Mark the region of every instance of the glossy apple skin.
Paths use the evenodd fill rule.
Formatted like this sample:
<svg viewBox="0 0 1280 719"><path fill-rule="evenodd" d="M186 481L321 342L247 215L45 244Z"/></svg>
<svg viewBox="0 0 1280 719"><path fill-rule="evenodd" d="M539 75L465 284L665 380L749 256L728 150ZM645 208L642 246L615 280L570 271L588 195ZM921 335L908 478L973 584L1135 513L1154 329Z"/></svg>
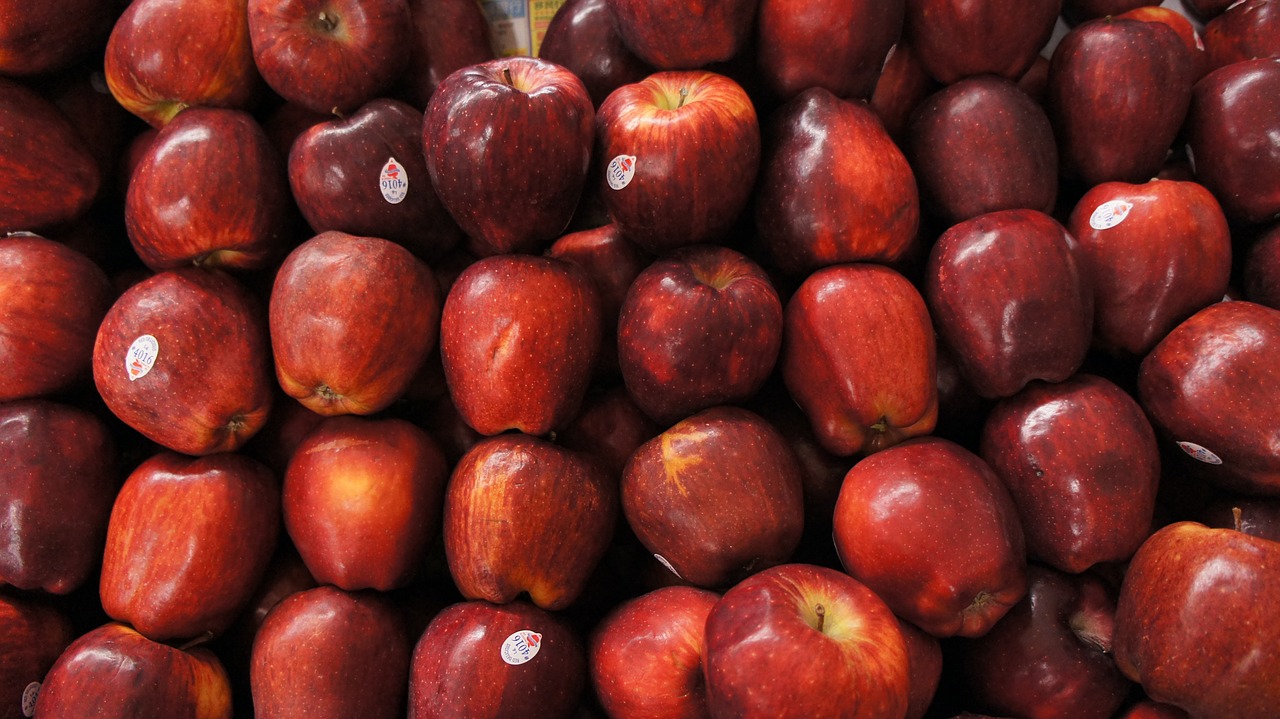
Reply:
<svg viewBox="0 0 1280 719"><path fill-rule="evenodd" d="M96 199L103 183L100 169L90 150L69 120L56 105L16 81L0 78L0 121L6 129L0 137L0 233L41 230L67 224L83 216Z"/></svg>
<svg viewBox="0 0 1280 719"><path fill-rule="evenodd" d="M1280 543L1227 529L1212 529L1194 522L1179 522L1160 529L1148 539L1133 557L1121 586L1115 617L1115 662L1127 677L1139 682L1150 699L1182 707L1191 717L1232 717L1254 719L1273 716L1280 696L1278 657L1271 649L1280 639L1280 607L1273 603L1255 601L1256 597L1269 596L1280 589Z"/></svg>
<svg viewBox="0 0 1280 719"><path fill-rule="evenodd" d="M1280 310L1280 223L1277 226L1255 241L1246 254L1242 280L1246 297L1250 300Z"/></svg>
<svg viewBox="0 0 1280 719"><path fill-rule="evenodd" d="M1193 80L1197 80L1211 69L1206 45L1196 27L1186 15L1172 8L1158 5L1145 5L1116 15L1116 17L1163 23L1175 30L1182 41L1191 60Z"/></svg>
<svg viewBox="0 0 1280 719"><path fill-rule="evenodd" d="M978 706L994 714L1039 719L1111 719L1128 697L1131 687L1110 656L1116 598L1101 578L1090 574L1067 574L1034 564L1028 568L1029 586L1026 599L1012 608L986 635L963 643L959 662L965 683Z"/></svg>
<svg viewBox="0 0 1280 719"><path fill-rule="evenodd" d="M658 588L620 604L593 628L587 648L588 665L593 687L606 713L616 719L704 719L708 717L701 665L706 619L720 595L704 589L680 586Z"/></svg>
<svg viewBox="0 0 1280 719"><path fill-rule="evenodd" d="M464 597L499 603L511 602L525 591L536 606L555 611L570 606L578 597L612 539L618 511L618 490L615 482L590 458L529 435L510 433L480 441L457 462L446 491L443 515L444 550L452 577Z"/></svg>
<svg viewBox="0 0 1280 719"><path fill-rule="evenodd" d="M845 570L878 594L897 615L936 637L974 637L983 635L1026 595L1027 585L1025 542L1014 500L994 472L980 457L948 440L928 437L913 439L859 461L847 474L834 510L834 540Z"/></svg>
<svg viewBox="0 0 1280 719"><path fill-rule="evenodd" d="M760 571L731 588L712 608L706 623L703 658L708 706L712 717L767 717L788 718L838 716L862 719L904 716L908 706L909 656L895 617L882 600L866 586L838 570L806 564L787 564Z"/></svg>
<svg viewBox="0 0 1280 719"><path fill-rule="evenodd" d="M469 0L408 0L412 22L411 49L407 67L400 79L400 95L419 111L424 111L433 93L448 75L462 68L494 59L495 55L490 39L488 22L480 5Z"/></svg>
<svg viewBox="0 0 1280 719"><path fill-rule="evenodd" d="M906 144L906 131L912 111L929 95L942 87L926 73L908 39L901 38L889 51L872 94L867 101L895 143L901 147Z"/></svg>
<svg viewBox="0 0 1280 719"><path fill-rule="evenodd" d="M439 286L429 267L401 245L377 237L361 237L330 230L306 241L292 251L277 272L270 297L269 326L277 380L286 393L320 415L371 414L386 408L403 394L437 342L441 302Z"/></svg>
<svg viewBox="0 0 1280 719"><path fill-rule="evenodd" d="M980 396L992 398L1011 396L1033 379L1055 382L1068 378L1082 365L1091 343L1095 301L1078 242L1052 217L1036 210L1004 210L979 216L950 227L933 245L925 268L924 293L940 338L952 349L960 371Z"/></svg>
<svg viewBox="0 0 1280 719"><path fill-rule="evenodd" d="M484 601L469 601L448 606L433 619L414 647L409 684L409 719L482 719L488 717L522 716L543 719L571 716L585 687L587 667L583 645L574 630L558 615L543 610L523 600L497 606ZM507 639L519 631L531 631L541 635L537 654L523 664L511 665L502 658L502 648Z"/></svg>
<svg viewBox="0 0 1280 719"><path fill-rule="evenodd" d="M623 85L638 82L654 72L654 68L646 63L629 50L620 37L608 0L567 0L551 19L539 50L539 57L566 67L583 81L595 107L599 106L612 91Z"/></svg>
<svg viewBox="0 0 1280 719"><path fill-rule="evenodd" d="M467 236L469 250L478 256L539 251L565 231L579 202L590 167L595 111L583 82L562 66L537 58L517 57L493 60L459 70L442 81L425 111L422 138L429 174L439 198Z"/></svg>
<svg viewBox="0 0 1280 719"><path fill-rule="evenodd" d="M1119 182L1102 183L1088 190L1076 204L1066 225L1069 232L1079 243L1083 263L1094 289L1095 304L1094 329L1095 344L1113 352L1143 356L1175 326L1201 308L1220 300L1226 293L1232 270L1232 240L1228 221L1217 200L1205 187L1193 182L1154 179L1138 185ZM1123 216L1105 211L1108 207L1128 208Z"/></svg>
<svg viewBox="0 0 1280 719"><path fill-rule="evenodd" d="M624 470L621 485L622 510L637 538L682 580L706 588L724 588L761 569L787 562L800 542L804 518L803 487L798 462L783 438L765 419L745 409L725 406L710 408L682 420L637 449Z"/></svg>
<svg viewBox="0 0 1280 719"><path fill-rule="evenodd" d="M864 0L823 0L819 2L795 2L791 0L761 0L756 21L756 60L765 87L784 101L811 87L822 87L842 98L865 99L871 97L888 52L901 35L907 3L902 0L871 2Z"/></svg>
<svg viewBox="0 0 1280 719"><path fill-rule="evenodd" d="M253 643L250 678L255 716L259 719L278 719L309 714L328 717L361 716L382 719L402 717L412 644L402 610L385 596L374 592L348 592L328 585L291 594L275 606L267 615Z"/></svg>
<svg viewBox="0 0 1280 719"><path fill-rule="evenodd" d="M110 513L122 475L118 469L116 443L106 424L95 415L78 406L45 400L23 400L0 404L0 466L7 468L0 476L0 512L6 519L0 527L0 582L24 590L38 590L62 596L82 586L99 567Z"/></svg>
<svg viewBox="0 0 1280 719"><path fill-rule="evenodd" d="M336 230L356 235L387 239L401 244L426 261L435 261L454 247L463 235L439 200L431 183L421 145L422 113L404 102L378 97L347 116L330 119L304 130L293 143L288 158L289 186L301 212L315 233ZM408 183L403 195L386 195L380 186L390 161L397 165L396 178Z"/></svg>
<svg viewBox="0 0 1280 719"><path fill-rule="evenodd" d="M234 278L218 270L187 268L162 272L140 281L124 291L108 311L99 328L93 351L94 383L107 406L118 418L151 440L167 448L193 456L238 450L264 424L273 400L266 313L257 298ZM151 370L133 381L126 363L131 346L143 335L153 335L159 350Z"/></svg>
<svg viewBox="0 0 1280 719"><path fill-rule="evenodd" d="M821 446L839 456L876 452L908 438L932 432L937 416L936 346L929 312L919 291L900 273L879 265L858 263L830 266L809 276L787 302L784 312L784 339L779 364L788 391L807 416Z"/></svg>
<svg viewBox="0 0 1280 719"><path fill-rule="evenodd" d="M64 244L36 236L13 236L0 239L0 364L6 368L0 376L0 402L51 395L86 384L91 374L92 352L99 325L116 297L106 273L88 257Z"/></svg>
<svg viewBox="0 0 1280 719"><path fill-rule="evenodd" d="M119 104L154 127L161 127L187 106L207 106L246 109L256 99L262 83L253 55L246 12L247 0L142 0L130 3L117 20L109 36L104 59L104 72L107 85Z"/></svg>
<svg viewBox="0 0 1280 719"><path fill-rule="evenodd" d="M487 437L513 428L530 435L544 435L569 423L582 404L601 342L602 326L597 287L580 268L564 260L525 255L491 256L467 267L450 288L441 316L440 351L450 395L465 423Z"/></svg>
<svg viewBox="0 0 1280 719"><path fill-rule="evenodd" d="M244 607L260 581L272 556L280 523L280 483L264 465L241 455L229 453L194 459L166 451L143 462L127 477L114 503L108 527L99 589L104 610L115 620L126 622L154 641L195 638L224 632Z"/></svg>
<svg viewBox="0 0 1280 719"><path fill-rule="evenodd" d="M755 20L759 0L719 0L693 5L677 0L607 0L607 5L614 15L618 33L627 47L644 61L661 70L690 70L733 58L748 41Z"/></svg>
<svg viewBox="0 0 1280 719"><path fill-rule="evenodd" d="M406 65L411 37L411 16L407 0L247 0L247 19L253 59L267 85L285 99L321 113L348 113L388 90L399 77Z"/></svg>
<svg viewBox="0 0 1280 719"><path fill-rule="evenodd" d="M1232 6L1205 25L1203 37L1208 66L1212 70L1237 62L1258 58L1280 56L1280 5L1272 0L1248 0Z"/></svg>
<svg viewBox="0 0 1280 719"><path fill-rule="evenodd" d="M283 483L283 518L289 535L316 581L351 591L368 588L387 591L404 586L415 577L429 546L438 535L443 497L449 470L442 450L424 431L404 420L389 417L372 419L354 416L328 417L303 439L289 463Z"/></svg>
<svg viewBox="0 0 1280 719"><path fill-rule="evenodd" d="M1063 172L1089 186L1108 181L1142 182L1156 175L1187 114L1194 79L1191 60L1176 32L1168 25L1124 18L1102 18L1081 24L1066 34L1053 53L1050 63L1047 90L1048 110L1058 141Z"/></svg>
<svg viewBox="0 0 1280 719"><path fill-rule="evenodd" d="M760 164L761 138L756 109L743 87L725 75L706 71L670 71L655 73L636 83L624 85L613 91L601 105L596 116L594 162L599 171L598 191L609 218L621 228L625 236L654 255L689 244L721 242L747 205ZM613 189L606 179L608 165L619 156L634 156L634 176L619 189Z"/></svg>
<svg viewBox="0 0 1280 719"><path fill-rule="evenodd" d="M1022 522L1028 555L1064 572L1077 574L1100 562L1122 562L1128 559L1152 531L1161 464L1154 432L1137 401L1113 382L1090 374L1078 374L1060 383L1032 382L1019 393L996 404L983 426L980 453L1010 491Z"/></svg>
<svg viewBox="0 0 1280 719"><path fill-rule="evenodd" d="M154 271L194 265L240 269L261 269L283 257L287 240L289 192L284 164L258 122L246 112L230 109L193 107L180 113L161 129L132 175L125 201L125 224L133 250Z"/></svg>
<svg viewBox="0 0 1280 719"><path fill-rule="evenodd" d="M711 245L697 245L677 249L653 262L636 277L628 290L618 317L618 354L623 382L639 407L660 424L669 425L700 410L717 405L741 403L757 393L774 368L782 340L784 308L765 270L744 254L728 248Z"/></svg>
<svg viewBox="0 0 1280 719"><path fill-rule="evenodd" d="M904 154L888 135L875 113L865 104L843 100L823 88L803 91L771 115L766 127L767 142L754 201L754 223L769 260L786 274L801 276L822 267L843 262L892 262L904 254L918 230L920 211L915 175Z"/></svg>
<svg viewBox="0 0 1280 719"><path fill-rule="evenodd" d="M29 685L43 681L48 671L68 645L75 639L72 623L66 614L50 605L37 600L0 594L0 707L0 716L4 719L20 719L23 715L23 699Z"/></svg>
<svg viewBox="0 0 1280 719"><path fill-rule="evenodd" d="M117 14L115 4L93 0L61 0L33 5L15 0L8 0L0 5L0 66L0 74L11 77L50 75L69 66L95 48L100 48L108 36Z"/></svg>
<svg viewBox="0 0 1280 719"><path fill-rule="evenodd" d="M912 115L906 149L926 203L950 225L992 211L1021 208L1049 212L1053 209L1058 189L1058 158L1052 127L1044 110L1013 81L992 75L961 79L925 99Z"/></svg>
<svg viewBox="0 0 1280 719"><path fill-rule="evenodd" d="M992 73L1014 81L1027 70L1051 37L1063 0L1036 0L1022 3L1000 2L970 2L966 0L907 0L904 34L909 37L925 70L940 83L950 84L965 77Z"/></svg>
<svg viewBox="0 0 1280 719"><path fill-rule="evenodd" d="M1280 216L1280 109L1280 57L1249 59L1213 71L1197 82L1187 119L1187 149L1193 159L1196 178L1219 199L1228 217L1242 223L1257 224L1270 222Z"/></svg>
<svg viewBox="0 0 1280 719"><path fill-rule="evenodd" d="M557 438L557 442L567 448L590 455L596 459L612 477L620 478L630 457L643 443L658 435L663 429L642 411L622 386L615 386L588 395L581 411Z"/></svg>
<svg viewBox="0 0 1280 719"><path fill-rule="evenodd" d="M936 696L942 675L944 659L940 641L909 622L899 619L898 624L907 649L910 683L908 709L904 719L923 719L928 712Z"/></svg>
<svg viewBox="0 0 1280 719"><path fill-rule="evenodd" d="M35 718L52 719L60 717L125 716L147 719L166 717L191 717L195 719L229 719L233 716L229 678L219 659L207 648L182 649L148 639L126 624L111 622L90 631L74 640L59 657L44 679L35 708Z"/></svg>
<svg viewBox="0 0 1280 719"><path fill-rule="evenodd" d="M1280 368L1271 359L1280 343L1280 311L1246 301L1224 301L1202 309L1170 332L1142 361L1138 378L1138 399L1166 441L1192 442L1214 453L1222 464L1193 463L1199 475L1228 488L1254 494L1280 494L1280 428L1274 420L1274 408L1280 400Z"/></svg>

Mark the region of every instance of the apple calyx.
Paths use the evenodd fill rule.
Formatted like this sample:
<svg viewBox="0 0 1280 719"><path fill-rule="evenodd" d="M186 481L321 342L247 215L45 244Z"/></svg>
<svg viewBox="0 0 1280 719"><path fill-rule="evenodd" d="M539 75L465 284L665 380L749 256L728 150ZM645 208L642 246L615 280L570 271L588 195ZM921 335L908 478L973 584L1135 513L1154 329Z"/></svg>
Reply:
<svg viewBox="0 0 1280 719"><path fill-rule="evenodd" d="M313 22L313 27L322 34L333 34L339 22L339 18L326 10L321 10L316 18Z"/></svg>

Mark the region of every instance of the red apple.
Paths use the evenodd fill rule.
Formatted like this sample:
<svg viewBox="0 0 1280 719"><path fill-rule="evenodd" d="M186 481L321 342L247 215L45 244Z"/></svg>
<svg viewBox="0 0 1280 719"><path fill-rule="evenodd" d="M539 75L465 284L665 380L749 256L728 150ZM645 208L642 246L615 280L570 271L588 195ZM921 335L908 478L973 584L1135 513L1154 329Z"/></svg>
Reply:
<svg viewBox="0 0 1280 719"><path fill-rule="evenodd" d="M678 0L607 0L607 5L614 15L618 33L627 47L644 61L661 70L690 70L733 58L748 41L756 16L759 0L712 0L692 5Z"/></svg>
<svg viewBox="0 0 1280 719"><path fill-rule="evenodd" d="M1155 426L1197 463L1198 474L1220 485L1253 493L1280 494L1280 426L1275 421L1275 408L1280 402L1280 367L1271 359L1280 345L1280 311L1246 301L1227 301L1207 306L1176 327L1143 359L1137 380L1138 398Z"/></svg>
<svg viewBox="0 0 1280 719"><path fill-rule="evenodd" d="M622 41L608 0L566 0L550 21L538 53L539 57L566 67L582 80L595 107L599 106L613 90L623 85L639 82L655 70L629 50Z"/></svg>
<svg viewBox="0 0 1280 719"><path fill-rule="evenodd" d="M901 35L905 13L906 1L822 0L817 2L788 0L760 0L756 23L756 58L764 85L782 100L786 100L811 87L821 87L842 98L866 99L871 96L891 48Z"/></svg>
<svg viewBox="0 0 1280 719"><path fill-rule="evenodd" d="M754 218L759 240L771 262L786 274L801 276L818 268L844 262L892 262L903 256L918 231L920 208L915 176L905 156L867 105L840 99L825 89L815 88L802 92L773 114L766 126L766 147L754 200Z"/></svg>
<svg viewBox="0 0 1280 719"><path fill-rule="evenodd" d="M441 304L439 286L429 267L402 246L377 237L359 237L331 230L315 236L293 250L278 270L271 293L269 322L276 377L284 391L315 412L326 415L375 413L389 406L404 393L436 344Z"/></svg>
<svg viewBox="0 0 1280 719"><path fill-rule="evenodd" d="M45 603L35 600L0 594L0 708L0 719L17 719L34 715L34 707L42 682L50 668L75 637L71 620L61 611Z"/></svg>
<svg viewBox="0 0 1280 719"><path fill-rule="evenodd" d="M996 404L982 430L981 454L1004 483L1017 505L1029 556L1065 572L1076 574L1101 562L1125 562L1151 532L1160 476L1160 460L1155 435L1138 402L1117 385L1094 375L1079 374L1057 384L1034 381L1017 394Z"/></svg>
<svg viewBox="0 0 1280 719"><path fill-rule="evenodd" d="M597 290L591 279L575 265L563 260L521 254L488 257L467 267L455 281L446 298L441 319L440 350L450 395L465 423L486 436L514 429L533 435L544 435L567 424L578 411L590 380L601 340L602 325Z"/></svg>
<svg viewBox="0 0 1280 719"><path fill-rule="evenodd" d="M197 459L164 452L143 462L126 479L112 508L102 563L100 594L104 610L115 620L126 622L154 641L212 636L225 631L250 599L270 561L280 526L280 493L277 480L264 465L241 455L226 453Z"/></svg>
<svg viewBox="0 0 1280 719"><path fill-rule="evenodd" d="M709 716L701 667L706 619L720 595L710 591L689 587L674 586L661 588L626 601L613 609L592 631L588 648L588 665L593 687L606 713L615 719L702 719Z"/></svg>
<svg viewBox="0 0 1280 719"><path fill-rule="evenodd" d="M1201 185L1191 182L1154 179L1139 185L1117 182L1102 183L1089 190L1076 204L1066 228L1079 242L1084 266L1093 284L1095 299L1094 331L1095 343L1111 351L1143 356L1165 335L1194 312L1224 297L1232 268L1232 241L1227 219L1215 197Z"/></svg>
<svg viewBox="0 0 1280 719"><path fill-rule="evenodd" d="M1024 538L1014 500L991 468L977 455L946 439L927 437L914 439L861 460L846 475L834 512L834 539L842 563L848 573L875 591L899 616L937 637L976 637L984 634L1027 594L1027 566Z"/></svg>
<svg viewBox="0 0 1280 719"><path fill-rule="evenodd" d="M253 642L250 678L254 712L257 719L278 719L308 715L328 717L368 717L372 719L392 719L403 716L412 641L401 609L384 596L373 592L350 593L329 585L294 593L277 604L267 615Z"/></svg>
<svg viewBox="0 0 1280 719"><path fill-rule="evenodd" d="M155 271L193 265L239 269L260 269L275 263L284 255L290 208L285 166L263 129L251 115L239 110L194 107L177 115L162 128L131 176L125 203L125 222L131 244L143 262Z"/></svg>
<svg viewBox="0 0 1280 719"><path fill-rule="evenodd" d="M254 62L268 85L283 98L317 112L341 114L352 111L390 89L406 66L412 36L410 8L406 0L247 0L247 21Z"/></svg>
<svg viewBox="0 0 1280 719"><path fill-rule="evenodd" d="M1171 705L1154 702L1146 699L1135 704L1123 713L1117 716L1116 719L1188 719L1189 715L1181 709Z"/></svg>
<svg viewBox="0 0 1280 719"><path fill-rule="evenodd" d="M639 82L618 87L600 106L595 125L595 164L601 169L599 190L605 210L626 237L655 255L685 245L722 241L747 205L760 162L760 129L754 105L742 86L727 76L707 71L671 71L656 73ZM715 5L746 4L739 0L726 0Z"/></svg>
<svg viewBox="0 0 1280 719"><path fill-rule="evenodd" d="M587 671L584 648L573 629L559 616L522 601L499 606L478 600L451 605L436 615L418 640L413 652L409 684L408 719L474 719L511 716L556 718L572 716L585 686Z"/></svg>
<svg viewBox="0 0 1280 719"><path fill-rule="evenodd" d="M940 641L909 622L899 619L898 624L907 648L909 675L909 694L908 709L904 719L924 719L934 701L941 680L944 659Z"/></svg>
<svg viewBox="0 0 1280 719"><path fill-rule="evenodd" d="M1062 4L1062 0L1035 0L1031 3L1012 0L907 0L904 35L909 38L925 70L940 83L950 84L965 77L993 73L1014 81L1025 72L1050 39Z"/></svg>
<svg viewBox="0 0 1280 719"><path fill-rule="evenodd" d="M639 447L627 464L621 482L622 509L630 527L647 550L681 580L706 588L726 587L759 570L788 561L800 542L804 518L803 487L797 459L779 432L763 418L747 410L728 406L707 409L681 421Z"/></svg>
<svg viewBox="0 0 1280 719"><path fill-rule="evenodd" d="M628 290L618 318L618 354L623 382L639 407L660 424L669 425L700 410L717 405L743 402L757 393L772 372L782 340L783 306L765 270L745 255L728 248L711 245L682 247L658 259L639 274Z"/></svg>
<svg viewBox="0 0 1280 719"><path fill-rule="evenodd" d="M1247 0L1234 3L1223 12L1205 25L1203 41L1209 71L1237 62L1258 58L1280 56L1280 5L1272 0Z"/></svg>
<svg viewBox="0 0 1280 719"><path fill-rule="evenodd" d="M246 12L247 0L136 0L128 5L115 23L106 46L104 72L110 92L122 106L154 127L163 126L182 110L193 105L247 109L257 95L262 82L254 61Z"/></svg>
<svg viewBox="0 0 1280 719"><path fill-rule="evenodd" d="M115 294L106 274L98 265L78 251L58 242L35 236L0 237L0 365L6 369L0 376L0 402L51 395L85 385L91 374L93 345L100 323L110 307Z"/></svg>
<svg viewBox="0 0 1280 719"><path fill-rule="evenodd" d="M592 455L612 477L620 478L630 457L643 443L658 435L663 430L639 408L623 386L615 386L588 395L581 411L556 439L566 448Z"/></svg>
<svg viewBox="0 0 1280 719"><path fill-rule="evenodd" d="M216 269L188 268L161 272L134 284L120 296L101 322L93 352L94 383L108 408L125 423L161 446L186 454L199 455L238 450L264 423L273 399L266 317L260 302L240 282Z"/></svg>
<svg viewBox="0 0 1280 719"><path fill-rule="evenodd" d="M438 534L445 485L449 470L442 451L424 431L406 421L394 418L369 419L352 416L328 417L305 437L290 460L283 484L283 523L313 577L319 582L352 591L369 588L386 591L404 586L415 577L426 553Z"/></svg>
<svg viewBox="0 0 1280 719"><path fill-rule="evenodd" d="M901 37L889 51L873 92L868 101L871 108L879 118L892 139L900 146L905 144L907 125L911 114L920 103L941 86L925 72L908 40Z"/></svg>
<svg viewBox="0 0 1280 719"><path fill-rule="evenodd" d="M424 110L436 89L445 78L456 70L493 59L495 55L490 38L490 29L482 6L473 0L408 0L412 21L411 48L407 68L401 75L399 94L420 111Z"/></svg>
<svg viewBox="0 0 1280 719"><path fill-rule="evenodd" d="M769 716L778 719L838 716L854 719L879 719L906 715L910 682L908 653L896 618L880 598L860 582L834 569L803 564L786 564L762 571L734 586L713 606L707 619L703 659L708 704L712 718Z"/></svg>
<svg viewBox="0 0 1280 719"><path fill-rule="evenodd" d="M784 313L784 340L779 363L787 389L808 418L823 449L841 456L875 452L914 436L930 433L936 424L937 412L936 348L932 324L923 297L903 275L880 265L858 263L829 267L809 275L788 302Z"/></svg>
<svg viewBox="0 0 1280 719"><path fill-rule="evenodd" d="M96 0L59 0L34 4L13 0L5 0L0 6L0 74L7 76L46 76L63 69L100 47L107 38L116 17L118 4Z"/></svg>
<svg viewBox="0 0 1280 719"><path fill-rule="evenodd" d="M1128 566L1117 602L1114 647L1116 664L1128 677L1140 683L1148 698L1177 706L1196 718L1261 719L1274 716L1280 697L1280 656L1272 650L1280 640L1280 604L1255 600L1280 591L1280 543L1228 529L1212 529L1194 522L1178 522L1160 529L1143 544Z"/></svg>
<svg viewBox="0 0 1280 719"><path fill-rule="evenodd" d="M1005 210L981 215L950 227L932 246L925 273L924 292L940 338L952 349L960 371L980 396L991 398L1011 396L1033 379L1056 382L1064 380L1081 368L1091 343L1094 308L1093 292L1078 242L1052 217L1036 210Z"/></svg>
<svg viewBox="0 0 1280 719"><path fill-rule="evenodd" d="M1280 223L1253 242L1245 257L1242 280L1246 297L1250 300L1280 310Z"/></svg>
<svg viewBox="0 0 1280 719"><path fill-rule="evenodd" d="M563 609L576 601L612 539L618 508L616 483L591 458L535 437L514 433L484 439L458 461L447 487L443 513L444 548L451 576L464 597L499 603L512 602L524 591L537 606L551 610Z"/></svg>
<svg viewBox="0 0 1280 719"><path fill-rule="evenodd" d="M1197 80L1212 68L1205 43L1194 25L1183 12L1168 7L1156 5L1146 5L1115 14L1116 17L1163 23L1174 29L1183 43L1191 60L1193 80Z"/></svg>
<svg viewBox="0 0 1280 719"><path fill-rule="evenodd" d="M125 624L111 622L78 637L60 655L41 685L33 716L41 718L105 716L132 717L190 717L194 719L232 719L231 687L227 673L216 655L204 647L185 648L152 641Z"/></svg>
<svg viewBox="0 0 1280 719"><path fill-rule="evenodd" d="M456 71L442 82L426 109L422 137L429 174L439 198L469 239L469 250L480 256L540 250L565 231L579 202L590 165L595 111L584 85L570 70L550 62L526 56L493 60Z"/></svg>

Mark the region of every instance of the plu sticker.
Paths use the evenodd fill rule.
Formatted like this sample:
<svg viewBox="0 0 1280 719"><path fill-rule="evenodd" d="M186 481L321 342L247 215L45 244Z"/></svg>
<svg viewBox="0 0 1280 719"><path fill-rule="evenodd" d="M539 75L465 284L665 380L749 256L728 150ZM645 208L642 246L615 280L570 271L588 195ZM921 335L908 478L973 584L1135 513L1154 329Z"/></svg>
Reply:
<svg viewBox="0 0 1280 719"><path fill-rule="evenodd" d="M508 664L517 666L531 661L539 652L542 642L542 634L528 630L520 630L510 635L503 643L500 651L502 660Z"/></svg>
<svg viewBox="0 0 1280 719"><path fill-rule="evenodd" d="M636 168L637 156L625 155L618 155L609 162L606 172L606 177L610 188L614 190L620 190L626 187L633 179Z"/></svg>
<svg viewBox="0 0 1280 719"><path fill-rule="evenodd" d="M135 381L147 375L151 370L158 357L158 343L155 337L148 334L139 337L133 341L128 350L125 360L125 365L130 381Z"/></svg>
<svg viewBox="0 0 1280 719"><path fill-rule="evenodd" d="M31 682L25 688L21 696L21 711L23 716L29 718L35 716L35 709L39 693L41 686L41 682Z"/></svg>
<svg viewBox="0 0 1280 719"><path fill-rule="evenodd" d="M1180 441L1176 443L1185 453L1194 459L1207 464L1216 465L1221 465L1223 462L1221 458L1213 452L1202 446L1192 442L1186 441Z"/></svg>
<svg viewBox="0 0 1280 719"><path fill-rule="evenodd" d="M1124 221L1133 207L1132 203L1122 200L1113 200L1099 205L1092 214L1089 221L1090 226L1096 230L1104 230L1112 228Z"/></svg>
<svg viewBox="0 0 1280 719"><path fill-rule="evenodd" d="M406 198L408 185L407 174L402 166L394 157L390 157L380 171L379 184L381 193L385 201L391 204L399 204Z"/></svg>

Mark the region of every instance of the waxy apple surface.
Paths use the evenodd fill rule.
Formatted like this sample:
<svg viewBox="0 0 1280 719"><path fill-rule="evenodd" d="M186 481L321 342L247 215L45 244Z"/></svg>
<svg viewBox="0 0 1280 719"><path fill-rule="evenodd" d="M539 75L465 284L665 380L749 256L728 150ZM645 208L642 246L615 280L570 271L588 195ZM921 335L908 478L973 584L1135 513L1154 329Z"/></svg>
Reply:
<svg viewBox="0 0 1280 719"><path fill-rule="evenodd" d="M401 76L397 96L401 96L420 111L425 109L436 89L447 76L462 68L494 59L495 53L490 38L490 29L482 6L471 0L408 0L413 26L410 55L407 68Z"/></svg>
<svg viewBox="0 0 1280 719"><path fill-rule="evenodd" d="M910 39L925 70L940 83L950 84L969 76L993 74L1015 81L1028 69L1051 37L1063 0L1034 0L1030 2L951 0L907 0L904 34Z"/></svg>
<svg viewBox="0 0 1280 719"><path fill-rule="evenodd" d="M615 18L617 30L625 45L644 61L661 70L690 70L733 58L748 41L755 19L759 0L712 0L703 3L691 4L678 0L608 0L607 4Z"/></svg>
<svg viewBox="0 0 1280 719"><path fill-rule="evenodd" d="M906 3L902 0L823 0L817 1L761 0L756 21L756 62L765 88L784 101L811 87L822 87L842 98L867 99L872 95L890 49L902 34Z"/></svg>
<svg viewBox="0 0 1280 719"><path fill-rule="evenodd" d="M0 708L0 716L4 719L18 719L31 713L26 710L41 682L60 655L75 638L72 622L65 613L39 600L0 594Z"/></svg>
<svg viewBox="0 0 1280 719"><path fill-rule="evenodd" d="M620 36L608 0L567 0L551 19L539 50L539 57L566 67L582 80L595 107L599 107L612 91L623 85L641 81L656 70L627 49Z"/></svg>
<svg viewBox="0 0 1280 719"><path fill-rule="evenodd" d="M108 36L117 14L115 5L94 0L53 0L36 5L16 0L7 0L0 4L0 73L9 77L50 75L65 68L100 46Z"/></svg>
<svg viewBox="0 0 1280 719"><path fill-rule="evenodd" d="M1280 57L1280 5L1273 0L1247 0L1235 3L1226 11L1204 25L1203 41L1209 71L1237 62L1265 57Z"/></svg>
<svg viewBox="0 0 1280 719"><path fill-rule="evenodd" d="M1246 298L1274 309L1280 309L1280 223L1256 240L1250 248L1245 259L1242 282Z"/></svg>

